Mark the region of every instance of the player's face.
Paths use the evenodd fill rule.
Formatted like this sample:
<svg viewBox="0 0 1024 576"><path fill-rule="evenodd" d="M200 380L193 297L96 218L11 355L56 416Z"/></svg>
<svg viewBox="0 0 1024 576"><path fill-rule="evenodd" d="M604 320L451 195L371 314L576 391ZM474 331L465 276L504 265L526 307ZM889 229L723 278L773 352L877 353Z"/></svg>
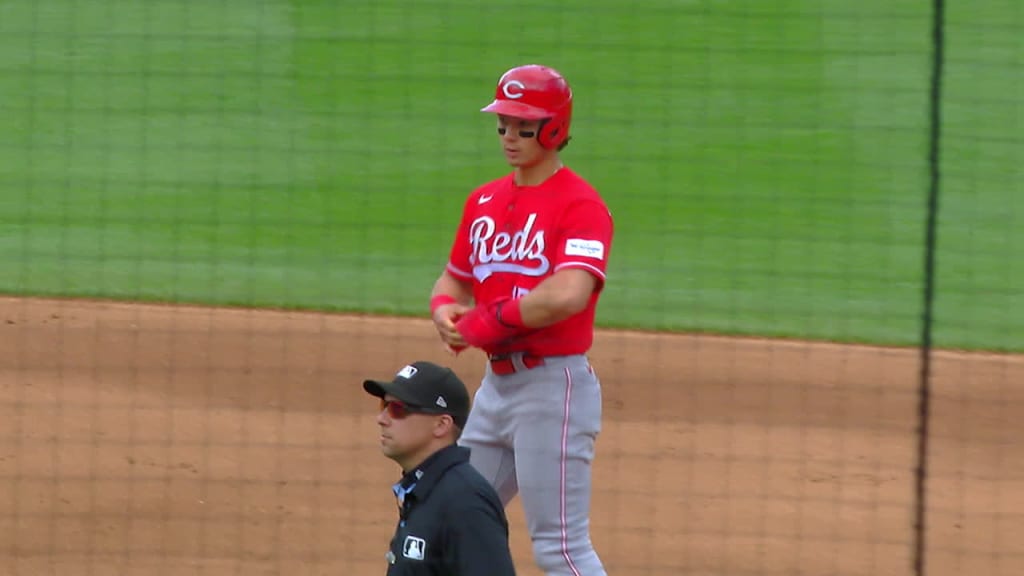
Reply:
<svg viewBox="0 0 1024 576"><path fill-rule="evenodd" d="M506 160L512 167L528 167L539 163L544 157L545 149L541 147L537 139L537 135L541 125L541 120L527 120L503 115L499 115L497 119L497 129Z"/></svg>
<svg viewBox="0 0 1024 576"><path fill-rule="evenodd" d="M418 463L421 453L427 450L434 437L433 432L437 425L438 415L417 413L414 407L410 407L387 394L381 404L381 409L377 417L377 422L380 429L380 444L382 453L398 463L404 468Z"/></svg>

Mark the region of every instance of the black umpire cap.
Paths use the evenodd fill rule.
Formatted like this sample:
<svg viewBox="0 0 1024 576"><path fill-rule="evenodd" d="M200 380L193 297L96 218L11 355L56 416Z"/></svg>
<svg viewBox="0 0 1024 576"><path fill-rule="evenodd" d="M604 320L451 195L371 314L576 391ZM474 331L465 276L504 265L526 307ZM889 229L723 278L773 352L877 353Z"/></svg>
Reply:
<svg viewBox="0 0 1024 576"><path fill-rule="evenodd" d="M459 428L464 428L470 409L470 401L467 388L451 369L425 361L418 361L401 368L391 382L384 382L373 380L364 380L363 387L369 394L381 398L388 394L407 404L412 410L419 412L450 415Z"/></svg>

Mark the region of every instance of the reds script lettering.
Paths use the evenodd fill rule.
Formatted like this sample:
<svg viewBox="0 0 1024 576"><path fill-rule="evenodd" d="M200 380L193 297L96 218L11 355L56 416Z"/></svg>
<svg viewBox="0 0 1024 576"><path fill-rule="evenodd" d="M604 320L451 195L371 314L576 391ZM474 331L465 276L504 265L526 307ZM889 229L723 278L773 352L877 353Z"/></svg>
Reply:
<svg viewBox="0 0 1024 576"><path fill-rule="evenodd" d="M537 213L531 213L522 229L512 234L505 232L495 234L496 226L494 220L487 216L481 216L474 220L470 227L470 237L471 249L470 262L473 266L474 277L482 282L496 272L511 272L529 276L542 276L550 270L549 260L543 253L545 247L544 230L539 230L533 233L533 227L537 217Z"/></svg>

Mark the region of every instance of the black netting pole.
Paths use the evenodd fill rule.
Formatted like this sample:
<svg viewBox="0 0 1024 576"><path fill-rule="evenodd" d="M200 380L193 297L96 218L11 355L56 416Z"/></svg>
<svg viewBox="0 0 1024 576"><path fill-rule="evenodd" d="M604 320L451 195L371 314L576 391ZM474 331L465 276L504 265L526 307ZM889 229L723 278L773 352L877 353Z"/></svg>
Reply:
<svg viewBox="0 0 1024 576"><path fill-rule="evenodd" d="M918 417L918 434L915 496L914 549L913 559L915 576L923 576L926 572L926 516L929 426L931 393L930 387L935 273L936 231L940 189L941 115L944 50L944 0L933 0L933 43L929 109L930 114L927 210L926 234L924 260L923 300Z"/></svg>

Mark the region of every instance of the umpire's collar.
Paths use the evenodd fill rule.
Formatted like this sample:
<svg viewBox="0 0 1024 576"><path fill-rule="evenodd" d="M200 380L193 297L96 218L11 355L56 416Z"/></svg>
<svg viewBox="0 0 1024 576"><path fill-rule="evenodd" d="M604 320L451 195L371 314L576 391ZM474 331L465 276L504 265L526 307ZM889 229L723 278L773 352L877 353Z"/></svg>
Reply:
<svg viewBox="0 0 1024 576"><path fill-rule="evenodd" d="M470 452L468 448L452 444L435 452L415 468L404 475L399 484L404 488L414 487L411 493L415 494L417 500L421 501L426 498L437 482L449 468L461 463L469 461Z"/></svg>

